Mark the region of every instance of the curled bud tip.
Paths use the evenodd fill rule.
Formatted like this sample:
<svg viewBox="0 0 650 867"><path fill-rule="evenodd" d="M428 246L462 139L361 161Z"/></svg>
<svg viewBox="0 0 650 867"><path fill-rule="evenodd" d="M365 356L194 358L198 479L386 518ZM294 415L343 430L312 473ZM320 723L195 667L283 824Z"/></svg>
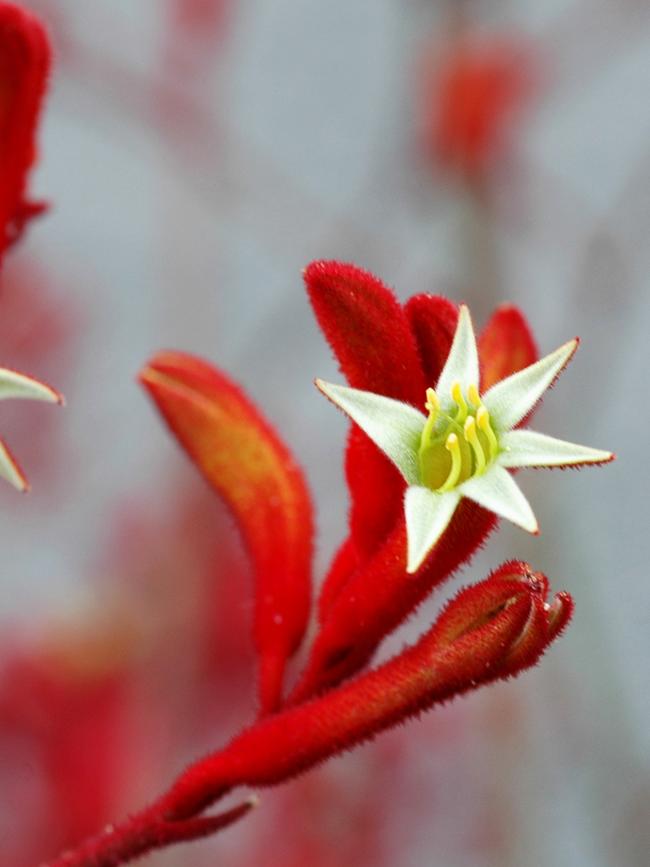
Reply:
<svg viewBox="0 0 650 867"><path fill-rule="evenodd" d="M567 626L573 614L575 605L571 595L565 592L559 592L554 598L547 612L549 633L551 638L557 637Z"/></svg>

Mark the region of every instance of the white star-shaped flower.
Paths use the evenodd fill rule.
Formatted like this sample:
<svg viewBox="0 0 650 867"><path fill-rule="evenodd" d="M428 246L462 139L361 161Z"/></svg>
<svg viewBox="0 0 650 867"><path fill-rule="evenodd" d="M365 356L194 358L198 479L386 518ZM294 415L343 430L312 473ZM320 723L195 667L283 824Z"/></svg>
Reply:
<svg viewBox="0 0 650 867"><path fill-rule="evenodd" d="M64 403L63 395L48 385L24 374L5 368L0 368L0 399L12 398L33 399L60 404ZM0 477L5 479L16 488L21 491L29 490L29 484L17 462L4 442L0 438Z"/></svg>
<svg viewBox="0 0 650 867"><path fill-rule="evenodd" d="M530 532L537 533L539 526L529 503L508 470L512 468L574 466L612 461L614 454L550 437L530 430L515 429L555 380L577 349L578 341L573 339L539 361L493 385L485 394L479 394L479 363L476 341L468 308L461 306L452 346L436 387L426 391L427 418L412 406L382 395L316 380L318 388L345 412L395 464L407 483L404 504L407 533L407 572L415 573L447 528L463 496Z"/></svg>

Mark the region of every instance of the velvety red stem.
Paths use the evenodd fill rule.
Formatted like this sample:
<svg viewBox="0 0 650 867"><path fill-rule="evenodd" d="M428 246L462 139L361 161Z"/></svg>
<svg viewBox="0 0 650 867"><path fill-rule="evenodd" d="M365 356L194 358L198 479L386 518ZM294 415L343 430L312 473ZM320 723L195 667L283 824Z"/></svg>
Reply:
<svg viewBox="0 0 650 867"><path fill-rule="evenodd" d="M281 783L325 760L440 702L504 676L510 676L535 662L556 633L552 624L565 623L570 614L569 597L559 595L550 607L545 602L548 586L546 580L521 563L509 563L481 584L464 589L448 604L434 626L413 646L383 665L315 699L266 718L239 734L223 749L193 764L160 800L119 827L110 828L45 867L116 867L152 849L204 835L234 821L245 813L247 805L212 819L199 814L237 785L269 786Z"/></svg>
<svg viewBox="0 0 650 867"><path fill-rule="evenodd" d="M237 785L267 786L282 782L439 702L493 679L492 674L520 636L529 618L532 604L530 589L518 580L491 582L489 590L483 584L465 591L449 605L457 614L458 629L452 640L435 625L415 645L375 670L362 675L318 698L292 708L260 722L237 737L223 750L197 763L181 777L166 799L166 816L177 818L195 814Z"/></svg>
<svg viewBox="0 0 650 867"><path fill-rule="evenodd" d="M177 843L190 841L210 835L238 821L254 807L256 802L249 800L217 816L199 817L176 822L165 821L155 808L144 811L119 826L109 826L100 834L87 840L78 848L66 852L42 867L116 867L129 862L151 851Z"/></svg>

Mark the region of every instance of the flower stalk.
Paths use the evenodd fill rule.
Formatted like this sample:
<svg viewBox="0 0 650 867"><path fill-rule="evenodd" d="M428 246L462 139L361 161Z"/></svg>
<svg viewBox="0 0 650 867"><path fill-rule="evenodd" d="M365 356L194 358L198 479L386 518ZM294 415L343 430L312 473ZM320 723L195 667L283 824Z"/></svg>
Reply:
<svg viewBox="0 0 650 867"><path fill-rule="evenodd" d="M548 582L522 562L507 563L482 583L461 591L446 607L432 628L413 646L386 663L321 696L263 719L234 738L225 748L192 765L160 800L122 826L106 829L104 833L43 867L114 867L157 848L203 836L242 818L255 802L250 800L216 817L200 815L237 786L267 787L281 784L316 765L429 708L474 688L514 674L534 664L557 633L550 624L561 622L549 612L562 611L565 626L571 610L566 596L556 596L552 606L547 605Z"/></svg>

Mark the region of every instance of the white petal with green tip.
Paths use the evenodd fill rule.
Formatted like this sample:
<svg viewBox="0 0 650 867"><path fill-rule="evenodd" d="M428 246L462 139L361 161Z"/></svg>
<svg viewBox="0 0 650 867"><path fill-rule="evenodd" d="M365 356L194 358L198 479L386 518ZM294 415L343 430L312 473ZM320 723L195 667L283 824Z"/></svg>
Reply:
<svg viewBox="0 0 650 867"><path fill-rule="evenodd" d="M577 346L577 340L570 341L537 362L506 378L497 383L482 396L483 401L490 414L492 420L499 431L506 431L514 427L529 413L570 359Z"/></svg>
<svg viewBox="0 0 650 867"><path fill-rule="evenodd" d="M60 403L62 399L60 394L45 384L33 378L9 369L0 368L0 399L15 398L35 399L55 403Z"/></svg>
<svg viewBox="0 0 650 867"><path fill-rule="evenodd" d="M612 459L612 453L591 448L528 430L507 431L500 436L500 444L503 450L498 457L498 463L504 467L536 467L575 466L585 464L606 462Z"/></svg>
<svg viewBox="0 0 650 867"><path fill-rule="evenodd" d="M531 507L524 495L508 471L499 465L492 465L484 475L472 477L463 483L458 489L463 496L467 497L485 508L507 519L531 533L537 533L538 525Z"/></svg>
<svg viewBox="0 0 650 867"><path fill-rule="evenodd" d="M471 319L468 309L465 305L461 305L456 329L450 351L436 386L436 393L443 409L446 411L455 405L451 397L451 390L454 383L459 382L464 394L471 385L478 386L479 380L479 366L477 346Z"/></svg>
<svg viewBox="0 0 650 867"><path fill-rule="evenodd" d="M419 480L419 470L418 451L421 435L426 420L423 414L408 404L380 395L360 390L316 380L317 387L355 422L391 460L397 467L409 484L417 484Z"/></svg>
<svg viewBox="0 0 650 867"><path fill-rule="evenodd" d="M415 573L440 538L449 524L461 498L457 490L444 493L438 493L421 486L412 486L407 489L405 496L405 513L407 533L407 573Z"/></svg>

